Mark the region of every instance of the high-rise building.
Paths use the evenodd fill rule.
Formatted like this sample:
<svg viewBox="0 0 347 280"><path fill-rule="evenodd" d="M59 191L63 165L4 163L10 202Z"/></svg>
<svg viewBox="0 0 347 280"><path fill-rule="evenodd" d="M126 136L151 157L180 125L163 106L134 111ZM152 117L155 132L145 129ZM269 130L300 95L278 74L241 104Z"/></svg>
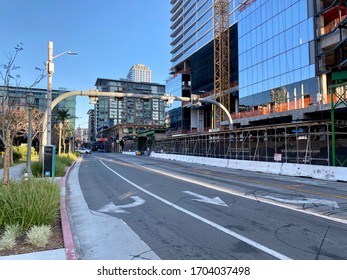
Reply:
<svg viewBox="0 0 347 280"><path fill-rule="evenodd" d="M84 128L78 127L75 131L75 145L79 147L85 147L89 142L90 144L89 135L89 130L88 128Z"/></svg>
<svg viewBox="0 0 347 280"><path fill-rule="evenodd" d="M87 113L88 115L88 142L92 142L95 141L96 137L96 129L95 114L95 110L93 109L89 109Z"/></svg>
<svg viewBox="0 0 347 280"><path fill-rule="evenodd" d="M133 65L130 69L127 76L130 81L139 82L147 82L151 83L152 81L152 72L150 68L142 64L135 64L137 65Z"/></svg>
<svg viewBox="0 0 347 280"><path fill-rule="evenodd" d="M131 124L154 125L163 126L165 122L164 109L164 101L157 99L149 99L143 100L139 98L126 97L124 98L100 97L95 107L96 126L99 131L106 127L110 127L119 124ZM95 85L99 91L110 92L118 92L153 95L163 95L165 92L165 86L155 83L144 83L125 80L119 80L105 79L97 78Z"/></svg>
<svg viewBox="0 0 347 280"><path fill-rule="evenodd" d="M330 111L328 91L331 86L339 81L347 81L346 1L338 0L288 0L284 1L272 0L229 0L230 70L230 106L235 126L267 124L277 122L292 122L307 119L315 119L329 116ZM167 93L184 96L191 94L197 94L209 98L213 98L215 67L214 50L214 0L171 0L171 32L172 76L167 83ZM182 123L180 130L191 129L203 130L212 127L212 114L211 105L198 108L190 108L188 103L179 108L175 108L169 112L171 118L170 123ZM189 85L190 89L188 94L185 85ZM317 107L318 103L323 106Z"/></svg>

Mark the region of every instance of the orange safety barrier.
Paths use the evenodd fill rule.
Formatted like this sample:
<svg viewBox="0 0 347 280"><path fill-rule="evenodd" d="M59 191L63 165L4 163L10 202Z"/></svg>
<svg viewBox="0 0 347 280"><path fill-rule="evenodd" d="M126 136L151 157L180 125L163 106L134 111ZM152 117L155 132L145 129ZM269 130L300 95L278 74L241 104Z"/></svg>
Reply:
<svg viewBox="0 0 347 280"><path fill-rule="evenodd" d="M316 99L308 97L305 97L304 100L300 99L294 101L273 105L274 104L264 106L257 109L232 114L232 118L235 119L254 117L256 116L265 115L273 113L283 112L293 110L305 108L310 107L308 106L318 105ZM328 95L328 98L327 103L330 103L330 95ZM337 100L336 96L335 96L333 101Z"/></svg>

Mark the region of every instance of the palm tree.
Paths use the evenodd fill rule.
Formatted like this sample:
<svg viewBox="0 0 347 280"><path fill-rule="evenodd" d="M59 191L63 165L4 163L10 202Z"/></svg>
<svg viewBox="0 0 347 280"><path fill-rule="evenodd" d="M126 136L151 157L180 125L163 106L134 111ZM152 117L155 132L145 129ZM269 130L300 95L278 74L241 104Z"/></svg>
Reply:
<svg viewBox="0 0 347 280"><path fill-rule="evenodd" d="M69 109L56 109L56 112L55 110L57 120L62 122L63 124L64 125L67 120L74 118L74 116L73 116L69 113Z"/></svg>
<svg viewBox="0 0 347 280"><path fill-rule="evenodd" d="M74 116L73 116L69 113L69 109L57 109L55 110L56 118L61 124L62 122L62 130L61 135L62 139L65 140L69 135L71 133L73 129L70 122L67 121L76 117ZM66 145L65 141L63 141L62 140L63 146L63 150L65 153L66 149Z"/></svg>

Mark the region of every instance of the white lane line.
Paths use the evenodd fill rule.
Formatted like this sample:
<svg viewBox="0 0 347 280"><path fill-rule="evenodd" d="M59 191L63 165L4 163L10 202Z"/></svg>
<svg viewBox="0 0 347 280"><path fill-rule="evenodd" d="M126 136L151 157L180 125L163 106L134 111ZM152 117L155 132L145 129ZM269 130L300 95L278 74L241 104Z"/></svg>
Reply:
<svg viewBox="0 0 347 280"><path fill-rule="evenodd" d="M108 166L101 160L99 161L108 169L116 175L131 185L147 194L173 208L182 212L219 230L235 238L268 254L278 259L283 260L290 260L290 258L261 244L258 243L248 238L226 228L194 213L181 207L176 205L169 201L155 194L148 191L148 190L144 189L133 182L129 180L112 169Z"/></svg>
<svg viewBox="0 0 347 280"><path fill-rule="evenodd" d="M255 197L249 195L232 189L203 182L174 174L144 166L140 164L132 162L132 164L141 168L149 170L153 172L157 173L180 180L199 185L207 188L212 189L233 195L247 199L279 207L293 211L316 217L322 218L328 220L344 224L347 224L347 220L343 218L328 216L322 214L318 212L307 211L307 209L297 208L293 205L289 205L282 202L271 200L267 198L259 196Z"/></svg>

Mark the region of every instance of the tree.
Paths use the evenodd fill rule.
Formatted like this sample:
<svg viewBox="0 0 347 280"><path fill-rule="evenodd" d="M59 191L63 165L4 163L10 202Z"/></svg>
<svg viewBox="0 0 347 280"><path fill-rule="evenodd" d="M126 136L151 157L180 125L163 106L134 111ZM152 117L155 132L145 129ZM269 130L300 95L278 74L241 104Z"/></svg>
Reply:
<svg viewBox="0 0 347 280"><path fill-rule="evenodd" d="M23 49L23 43L16 44L14 54L8 53L6 54L7 60L7 64L1 64L0 75L4 85L0 91L0 96L1 100L0 105L0 140L3 144L5 153L4 158L4 167L3 184L7 185L10 179L10 174L9 170L11 165L12 143L13 139L19 131L22 131L25 125L21 119L20 107L21 101L21 97L12 89L20 86L21 76L17 73L20 67L15 64L17 56ZM41 70L41 74L36 79L32 85L28 89L28 91L37 84L44 78L44 70L37 68L35 69Z"/></svg>
<svg viewBox="0 0 347 280"><path fill-rule="evenodd" d="M1 117L0 115L1 129L0 140L2 141L4 148L5 153L4 158L4 172L3 181L4 185L8 184L10 177L9 171L10 165L11 141L11 127L13 119L13 114L14 108L17 103L14 96L10 97L10 86L13 81L15 81L17 85L20 79L20 75L13 76L15 72L20 68L14 64L18 54L23 50L22 44L18 44L15 48L15 53L12 55L7 53L8 63L2 65L2 71L0 71L0 74L3 81L3 88L1 96Z"/></svg>
<svg viewBox="0 0 347 280"><path fill-rule="evenodd" d="M73 116L69 113L69 109L57 109L55 110L56 118L57 120L62 123L62 129L61 136L63 140L62 142L63 144L63 150L65 153L66 149L66 144L64 140L69 137L72 136L73 132L73 128L70 122L67 121L76 117L74 116ZM54 129L59 130L59 129L56 125Z"/></svg>

